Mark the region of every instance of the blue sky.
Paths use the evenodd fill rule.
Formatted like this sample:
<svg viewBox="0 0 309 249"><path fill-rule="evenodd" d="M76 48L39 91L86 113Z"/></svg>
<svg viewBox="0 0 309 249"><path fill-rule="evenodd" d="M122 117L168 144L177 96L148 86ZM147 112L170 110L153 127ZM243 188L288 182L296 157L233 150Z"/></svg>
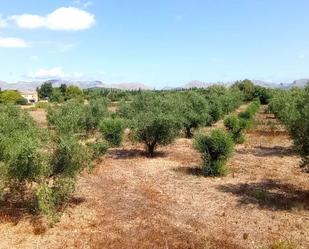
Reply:
<svg viewBox="0 0 309 249"><path fill-rule="evenodd" d="M192 80L211 82L229 81L246 78L269 81L286 82L309 76L309 1L305 0L151 0L55 0L51 1L33 0L0 1L0 80L11 82L22 80L29 81L54 77L83 80L101 80L108 83L141 82L154 87L178 86Z"/></svg>

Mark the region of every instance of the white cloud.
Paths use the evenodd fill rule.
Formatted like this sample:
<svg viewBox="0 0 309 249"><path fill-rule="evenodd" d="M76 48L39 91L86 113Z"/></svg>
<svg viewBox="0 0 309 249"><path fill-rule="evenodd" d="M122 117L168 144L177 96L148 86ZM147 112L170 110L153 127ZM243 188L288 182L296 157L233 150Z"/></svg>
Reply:
<svg viewBox="0 0 309 249"><path fill-rule="evenodd" d="M38 15L24 14L22 15L18 15L12 16L8 19L13 20L17 23L16 24L21 28L30 29L40 28L45 26L45 22L46 22L44 17Z"/></svg>
<svg viewBox="0 0 309 249"><path fill-rule="evenodd" d="M95 24L95 16L92 14L83 10L73 7L61 7L46 16L34 15L31 14L15 15L9 18L15 21L17 25L21 28L30 29L41 28L45 28L53 30L62 30L73 31L84 30L89 28Z"/></svg>
<svg viewBox="0 0 309 249"><path fill-rule="evenodd" d="M79 80L83 78L84 74L81 72L65 73L62 67L59 66L48 69L40 69L36 71L30 72L28 74L24 75L24 77L38 80L57 79L77 80Z"/></svg>
<svg viewBox="0 0 309 249"><path fill-rule="evenodd" d="M34 72L31 72L27 74L28 79L29 78L40 79L47 79L62 78L65 76L64 72L62 68L63 67L53 67L55 68L47 69L40 69Z"/></svg>
<svg viewBox="0 0 309 249"><path fill-rule="evenodd" d="M4 38L0 37L0 47L5 48L25 48L30 46L25 40L18 38L8 37Z"/></svg>

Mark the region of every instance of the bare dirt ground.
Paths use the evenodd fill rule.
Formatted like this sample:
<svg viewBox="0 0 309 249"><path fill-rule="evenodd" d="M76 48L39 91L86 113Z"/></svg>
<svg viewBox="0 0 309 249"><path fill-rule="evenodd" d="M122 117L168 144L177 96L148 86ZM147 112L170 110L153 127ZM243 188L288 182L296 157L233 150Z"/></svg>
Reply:
<svg viewBox="0 0 309 249"><path fill-rule="evenodd" d="M127 143L121 148L110 150L107 156L99 162L94 172L84 175L80 178L75 196L62 215L61 220L52 228L48 228L29 215L1 216L0 232L1 236L0 248L209 248L226 249L235 248L262 248L278 240L289 240L298 248L309 248L309 189L308 174L302 172L298 165L300 160L291 148L292 143L285 131L270 114L265 114L263 108L257 118L258 124L247 134L245 143L236 147L235 153L229 163L232 172L225 178L210 178L201 176L198 167L201 161L198 153L192 149L192 142L187 139L178 139L174 144L160 149L157 158L146 158L140 146Z"/></svg>
<svg viewBox="0 0 309 249"><path fill-rule="evenodd" d="M46 110L45 109L41 109L37 108L34 110L29 110L28 112L33 119L38 123L39 127L44 128L48 127L47 126Z"/></svg>

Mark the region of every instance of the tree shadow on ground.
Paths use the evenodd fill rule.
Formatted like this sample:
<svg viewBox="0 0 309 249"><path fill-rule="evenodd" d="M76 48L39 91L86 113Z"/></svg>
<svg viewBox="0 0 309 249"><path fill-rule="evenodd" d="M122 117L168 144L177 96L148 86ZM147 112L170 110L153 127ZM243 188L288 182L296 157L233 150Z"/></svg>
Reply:
<svg viewBox="0 0 309 249"><path fill-rule="evenodd" d="M157 151L155 152L153 157L150 157L146 151L141 149L112 149L108 154L108 156L114 159L127 159L142 158L140 157L146 158L144 157L150 158L163 157L167 157L167 153L162 151Z"/></svg>
<svg viewBox="0 0 309 249"><path fill-rule="evenodd" d="M260 208L274 210L290 210L294 209L301 210L309 210L309 191L300 189L295 186L296 185L281 183L271 179L267 179L260 182L247 183L231 184L224 185L218 186L218 189L223 192L230 193L240 197L239 202L241 205L246 204L257 204Z"/></svg>
<svg viewBox="0 0 309 249"><path fill-rule="evenodd" d="M40 234L45 232L46 228L44 228L43 223L44 217L37 213L34 205L32 199L22 200L11 200L8 198L3 199L5 200L0 201L0 223L10 223L17 226L19 222L24 221L29 221L32 226L33 226L33 230L35 234ZM60 213L64 212L66 208L70 207L74 207L79 205L85 201L85 198L74 197L70 197L66 203L60 206L56 211Z"/></svg>
<svg viewBox="0 0 309 249"><path fill-rule="evenodd" d="M278 156L280 157L297 155L296 154L292 147L276 146L272 147L260 146L256 146L256 147L249 149L246 148L237 150L237 153L242 154L254 154L252 155L259 157L263 157Z"/></svg>
<svg viewBox="0 0 309 249"><path fill-rule="evenodd" d="M173 168L173 172L174 170L175 172L187 175L197 176L202 177L206 177L205 173L202 171L201 167L196 166L192 167L188 167L182 166L181 167Z"/></svg>

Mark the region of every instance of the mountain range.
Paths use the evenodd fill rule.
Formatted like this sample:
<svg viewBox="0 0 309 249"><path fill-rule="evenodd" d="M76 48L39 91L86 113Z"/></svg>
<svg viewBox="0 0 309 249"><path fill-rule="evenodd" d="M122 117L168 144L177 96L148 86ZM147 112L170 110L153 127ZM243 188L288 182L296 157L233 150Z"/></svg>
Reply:
<svg viewBox="0 0 309 249"><path fill-rule="evenodd" d="M148 90L152 89L152 88L142 83L137 82L121 83L117 83L113 84L109 83L104 83L100 81L77 81L61 80L55 79L57 80L50 80L46 81L53 84L56 88L62 84L75 85L83 89L94 88L109 88L127 90L135 90L139 89ZM8 83L4 81L0 81L0 89L5 90L5 89L25 91L28 90L34 90L41 85L44 81L30 81L32 82L21 81L14 83ZM300 79L294 81L291 83L280 83L268 82L257 80L251 80L254 84L268 88L277 88L288 89L292 87L296 87L303 88L309 81L309 79ZM217 83L194 80L187 83L182 86L178 87L165 87L161 89L165 90L169 90L181 88L189 89L190 88L206 88L212 85L217 84L221 84L230 85L234 82Z"/></svg>

